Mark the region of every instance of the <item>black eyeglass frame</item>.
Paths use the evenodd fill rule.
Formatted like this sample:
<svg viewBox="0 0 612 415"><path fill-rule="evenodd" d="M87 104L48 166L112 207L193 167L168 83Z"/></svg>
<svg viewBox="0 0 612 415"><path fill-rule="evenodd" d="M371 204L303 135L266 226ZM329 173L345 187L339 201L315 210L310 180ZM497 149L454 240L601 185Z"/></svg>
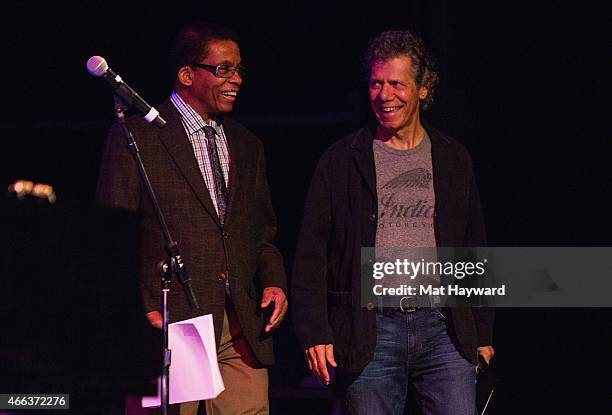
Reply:
<svg viewBox="0 0 612 415"><path fill-rule="evenodd" d="M216 65L211 65L199 63L191 63L188 65L198 68L206 70L212 73L215 77L226 78L230 78L237 72L240 77L244 77L245 73L245 66L231 66L224 64ZM220 72L222 70L227 70L231 72L231 74L221 75Z"/></svg>

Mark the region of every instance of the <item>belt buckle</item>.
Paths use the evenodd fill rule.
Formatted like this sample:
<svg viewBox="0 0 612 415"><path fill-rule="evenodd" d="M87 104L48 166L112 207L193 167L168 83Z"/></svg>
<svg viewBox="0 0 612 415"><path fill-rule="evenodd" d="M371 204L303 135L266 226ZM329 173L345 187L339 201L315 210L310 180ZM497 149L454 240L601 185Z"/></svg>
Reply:
<svg viewBox="0 0 612 415"><path fill-rule="evenodd" d="M411 313L415 312L418 308L419 307L410 306L410 302L411 298L407 297L404 297L400 300L399 309L402 313ZM404 305L404 300L408 300L408 303L406 307Z"/></svg>

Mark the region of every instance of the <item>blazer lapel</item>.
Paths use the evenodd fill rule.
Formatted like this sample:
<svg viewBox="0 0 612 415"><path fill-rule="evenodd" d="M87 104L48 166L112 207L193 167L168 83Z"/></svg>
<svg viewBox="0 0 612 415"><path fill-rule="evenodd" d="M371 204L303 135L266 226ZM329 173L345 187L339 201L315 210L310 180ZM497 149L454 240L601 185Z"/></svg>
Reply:
<svg viewBox="0 0 612 415"><path fill-rule="evenodd" d="M238 190L239 183L243 183L241 176L244 170L244 163L245 159L244 148L240 144L238 133L234 127L232 122L224 120L222 124L227 140L229 149L230 159L229 190L228 188L229 197L227 209L225 217L225 226L232 220L232 214L236 207Z"/></svg>
<svg viewBox="0 0 612 415"><path fill-rule="evenodd" d="M453 190L454 186L453 182L454 178L452 171L453 161L448 157L448 153L444 147L447 146L446 139L440 135L437 131L424 122L422 122L431 140L431 152L434 184L435 200L434 229L437 246L445 247L453 245L451 236L448 231L453 228L453 213L452 200L455 195Z"/></svg>
<svg viewBox="0 0 612 415"><path fill-rule="evenodd" d="M201 172L191 144L180 119L180 115L171 102L167 99L159 108L167 122L166 127L159 130L159 138L174 161L178 169L184 177L203 206L217 224L221 226L207 187Z"/></svg>
<svg viewBox="0 0 612 415"><path fill-rule="evenodd" d="M359 172L374 200L377 200L376 177L375 166L372 146L373 134L369 128L363 128L353 141L351 146L353 150L353 157Z"/></svg>

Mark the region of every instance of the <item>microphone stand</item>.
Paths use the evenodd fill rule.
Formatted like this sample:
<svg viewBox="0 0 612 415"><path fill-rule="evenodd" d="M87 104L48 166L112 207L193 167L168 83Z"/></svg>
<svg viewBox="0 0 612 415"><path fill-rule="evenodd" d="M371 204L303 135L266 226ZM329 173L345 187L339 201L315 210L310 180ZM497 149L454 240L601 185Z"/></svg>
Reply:
<svg viewBox="0 0 612 415"><path fill-rule="evenodd" d="M177 242L173 240L171 236L153 188L145 168L136 142L125 121L125 111L128 105L118 96L114 94L116 119L124 134L127 143L127 147L137 166L140 177L154 210L162 230L165 242L166 259L160 262L161 283L163 300L162 305L163 360L163 365L161 387L161 415L167 415L169 404L169 370L171 362L171 351L168 346L168 323L169 317L168 296L172 276L176 275L183 287L190 308L195 309L200 308L190 283L190 279L187 273L179 251Z"/></svg>

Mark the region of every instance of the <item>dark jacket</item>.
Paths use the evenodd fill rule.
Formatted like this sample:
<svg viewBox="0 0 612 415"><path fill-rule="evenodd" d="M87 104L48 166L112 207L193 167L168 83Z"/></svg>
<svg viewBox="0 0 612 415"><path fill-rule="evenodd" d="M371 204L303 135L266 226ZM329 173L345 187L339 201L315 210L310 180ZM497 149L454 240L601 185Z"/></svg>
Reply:
<svg viewBox="0 0 612 415"><path fill-rule="evenodd" d="M178 111L169 100L158 107L167 124L162 130L144 122L141 117L129 118L128 123L136 141L172 237L178 242L200 309L194 313L189 307L179 283L174 280L169 301L172 322L211 313L214 319L216 339L219 345L225 301L224 277L229 274L232 301L245 336L259 361L265 365L273 363L272 339L264 332L265 322L259 306L260 295L264 287L277 286L286 291L286 278L281 255L273 243L276 231L276 221L269 195L262 144L252 133L228 117L223 120L223 127L227 137L231 160L228 209L224 227L219 221L187 135L182 125ZM141 212L143 217L142 285L146 311L161 310L160 278L157 263L165 258L164 241L151 204L141 185L134 161L125 147L125 139L116 124L111 129L102 161L97 197L100 203Z"/></svg>
<svg viewBox="0 0 612 415"><path fill-rule="evenodd" d="M372 147L373 133L369 128L363 128L333 144L321 158L314 174L306 201L303 221L293 268L292 291L293 320L300 345L304 349L317 344L334 343L335 357L341 371L359 373L372 358L376 342L376 326L375 311L362 308L360 302L360 283L361 273L360 248L375 246L378 212L375 165ZM437 245L445 247L470 246L484 246L486 242L484 223L470 157L466 149L452 138L425 124L431 143L435 198L434 228ZM489 309L454 308L445 312L451 321L449 331L463 357L476 364L476 346L492 344L493 311Z"/></svg>

